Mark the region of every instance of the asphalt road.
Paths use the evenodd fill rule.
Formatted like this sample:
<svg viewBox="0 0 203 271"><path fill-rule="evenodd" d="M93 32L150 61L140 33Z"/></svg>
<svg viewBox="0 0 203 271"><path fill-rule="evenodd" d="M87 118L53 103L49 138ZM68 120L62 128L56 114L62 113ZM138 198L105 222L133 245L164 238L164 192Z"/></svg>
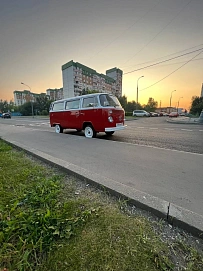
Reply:
<svg viewBox="0 0 203 271"><path fill-rule="evenodd" d="M135 189L177 205L201 215L203 215L203 198L202 194L203 190L203 143L202 139L203 131L203 127L198 125L176 125L167 123L163 118L151 118L125 122L129 125L126 130L115 133L113 137L108 137L101 134L95 139L88 139L84 137L83 132L79 134L68 130L66 134L56 134L53 128L49 127L48 119L16 118L10 119L0 119L0 137L29 148L35 153L40 152L65 162L69 166L73 166L82 172L86 171L91 173L93 178L98 178L98 176L105 178L110 182L122 184L128 189ZM189 152L179 151L179 149L188 151Z"/></svg>
<svg viewBox="0 0 203 271"><path fill-rule="evenodd" d="M126 121L127 126L125 130L117 132L112 136L107 136L103 133L97 134L97 139L109 140L114 141L124 142L141 145L152 146L162 148L182 151L203 154L203 125L199 124L182 124L168 123L165 117L153 117L151 118L140 118L136 120ZM0 119L0 123L8 125L13 125L30 128L30 127L41 130L52 131L54 132L54 128L49 128L49 120L46 118L42 119L38 118L27 118L17 117L10 119ZM74 135L79 136L84 136L84 132L78 133L73 130L66 130L65 133Z"/></svg>

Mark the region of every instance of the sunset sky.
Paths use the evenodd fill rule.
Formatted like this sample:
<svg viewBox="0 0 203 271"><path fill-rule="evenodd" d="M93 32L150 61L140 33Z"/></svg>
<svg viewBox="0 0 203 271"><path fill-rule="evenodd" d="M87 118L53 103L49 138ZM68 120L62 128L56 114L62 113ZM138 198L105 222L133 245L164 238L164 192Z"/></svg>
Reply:
<svg viewBox="0 0 203 271"><path fill-rule="evenodd" d="M35 93L45 92L49 88L62 88L62 75L61 66L71 60L78 62L104 74L107 69L116 67L123 70L123 92L127 97L128 101L136 100L137 81L139 77L145 76L139 80L139 100L140 104L146 104L149 97L153 97L162 106L169 106L170 97L173 89L172 106L176 106L179 99L181 107L188 109L190 105L192 96L200 96L203 79L203 0L56 0L0 0L0 99L11 101L13 97L13 91L28 89L20 83L23 82L31 87L31 91ZM158 65L154 64L164 61Z"/></svg>

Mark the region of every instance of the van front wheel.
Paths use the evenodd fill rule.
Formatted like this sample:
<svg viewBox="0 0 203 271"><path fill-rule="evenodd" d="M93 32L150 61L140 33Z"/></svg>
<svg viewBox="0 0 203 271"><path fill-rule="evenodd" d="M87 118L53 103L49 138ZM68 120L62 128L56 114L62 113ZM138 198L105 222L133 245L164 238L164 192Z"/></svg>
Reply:
<svg viewBox="0 0 203 271"><path fill-rule="evenodd" d="M84 133L85 131L85 137L89 138L93 138L96 137L96 133L91 125L87 125L85 128Z"/></svg>
<svg viewBox="0 0 203 271"><path fill-rule="evenodd" d="M58 133L63 133L63 128L59 125L55 125L55 132Z"/></svg>

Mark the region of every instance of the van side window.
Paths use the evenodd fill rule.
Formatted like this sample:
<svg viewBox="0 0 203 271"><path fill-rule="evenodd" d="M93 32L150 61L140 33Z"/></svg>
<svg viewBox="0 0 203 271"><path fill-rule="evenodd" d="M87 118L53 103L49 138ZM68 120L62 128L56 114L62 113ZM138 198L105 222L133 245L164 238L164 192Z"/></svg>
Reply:
<svg viewBox="0 0 203 271"><path fill-rule="evenodd" d="M64 102L59 102L57 103L53 103L52 109L53 111L57 111L64 110Z"/></svg>
<svg viewBox="0 0 203 271"><path fill-rule="evenodd" d="M71 109L79 109L80 99L76 99L78 100L67 101L65 107L66 110Z"/></svg>
<svg viewBox="0 0 203 271"><path fill-rule="evenodd" d="M98 105L98 101L96 96L94 96L92 97L85 98L83 99L83 103L82 107L84 108L93 107L97 107Z"/></svg>

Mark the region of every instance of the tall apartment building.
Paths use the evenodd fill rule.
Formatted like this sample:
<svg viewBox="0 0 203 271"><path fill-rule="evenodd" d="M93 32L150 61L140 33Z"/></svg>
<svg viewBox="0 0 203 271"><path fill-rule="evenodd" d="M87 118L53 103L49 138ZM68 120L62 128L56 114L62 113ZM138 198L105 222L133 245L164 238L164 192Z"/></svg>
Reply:
<svg viewBox="0 0 203 271"><path fill-rule="evenodd" d="M17 106L23 105L24 103L29 102L35 102L37 97L39 97L41 95L46 95L46 93L43 93L39 94L33 93L28 90L18 91L16 90L12 93L14 93L14 104Z"/></svg>
<svg viewBox="0 0 203 271"><path fill-rule="evenodd" d="M62 66L63 88L64 99L65 98L81 95L84 90L94 90L100 92L112 93L118 97L122 96L122 77L123 71L117 68L113 68L106 71L106 75L100 74L95 70L81 64L72 60Z"/></svg>
<svg viewBox="0 0 203 271"><path fill-rule="evenodd" d="M46 94L49 98L51 100L55 100L53 101L58 100L65 98L64 97L63 92L63 88L59 88L61 89L48 89L46 90Z"/></svg>
<svg viewBox="0 0 203 271"><path fill-rule="evenodd" d="M200 97L203 97L203 83L202 85Z"/></svg>

